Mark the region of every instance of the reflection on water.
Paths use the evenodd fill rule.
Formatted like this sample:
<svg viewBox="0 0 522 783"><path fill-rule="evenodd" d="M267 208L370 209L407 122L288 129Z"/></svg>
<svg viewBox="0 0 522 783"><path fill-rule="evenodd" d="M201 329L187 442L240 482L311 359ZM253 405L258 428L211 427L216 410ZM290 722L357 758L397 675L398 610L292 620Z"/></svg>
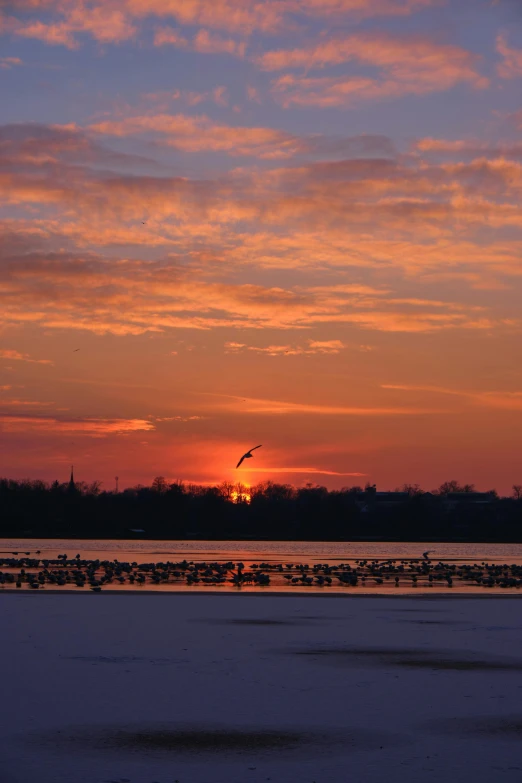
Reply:
<svg viewBox="0 0 522 783"><path fill-rule="evenodd" d="M107 591L199 592L203 591L252 593L269 592L347 594L417 594L452 593L507 594L501 587L509 587L508 594L519 594L522 581L517 565L522 564L522 544L505 544L384 542L172 541L112 540L0 539L0 589L39 588L47 590L84 588ZM96 580L108 568L112 575L107 583L80 582L74 575L77 554L85 564L80 567L89 569L87 561L114 561L134 563L134 567L122 576L115 566L96 566ZM173 564L181 561L229 563L228 568L211 576L210 572L194 583L184 566L179 574ZM28 584L26 576L15 578L22 584L13 585L14 574L24 566L29 574L41 575L40 584ZM368 565L358 566L360 579L352 583L341 579L361 560L368 561ZM163 569L140 569L140 564L169 563L167 580L162 582ZM234 585L233 576L238 563L243 563L247 581ZM69 576L56 575L65 563L57 558L67 555ZM248 581L258 566L252 564L260 564L261 581ZM492 566L506 563L514 567L510 574ZM431 565L424 563L421 553L431 549ZM262 581L261 569L270 574L269 584ZM396 562L386 574L385 559ZM401 561L416 560L423 565L408 564L399 566ZM313 569L314 564L329 564L332 570L324 567ZM510 584L500 584L504 576L512 579ZM296 564L306 565L302 572L295 568ZM371 561L381 561L380 566L372 566ZM490 569L481 567L481 563L491 564ZM470 564L478 564L478 569L470 569ZM5 563L9 557L18 562ZM384 571L375 571L382 566Z"/></svg>

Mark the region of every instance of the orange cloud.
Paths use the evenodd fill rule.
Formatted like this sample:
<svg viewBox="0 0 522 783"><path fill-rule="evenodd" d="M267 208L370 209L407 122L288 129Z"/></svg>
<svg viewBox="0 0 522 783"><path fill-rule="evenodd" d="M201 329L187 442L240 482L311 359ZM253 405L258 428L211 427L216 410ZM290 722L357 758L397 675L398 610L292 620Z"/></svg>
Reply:
<svg viewBox="0 0 522 783"><path fill-rule="evenodd" d="M0 429L9 432L18 431L37 432L72 432L83 433L93 436L101 436L130 433L138 431L150 431L155 429L154 424L149 421L137 419L111 419L93 418L63 419L47 416L28 416L0 414Z"/></svg>
<svg viewBox="0 0 522 783"><path fill-rule="evenodd" d="M320 353L338 353L345 347L341 340L332 339L334 340L319 341L321 340L310 340L309 342L310 350L316 351Z"/></svg>
<svg viewBox="0 0 522 783"><path fill-rule="evenodd" d="M6 359L12 361L20 361L32 363L51 365L54 363L50 360L44 359L35 359L31 358L28 354L23 354L15 350L9 349L0 349L0 359Z"/></svg>
<svg viewBox="0 0 522 783"><path fill-rule="evenodd" d="M82 329L98 334L138 335L182 328L209 331L218 328L309 330L327 322L365 330L426 333L446 330L517 331L521 323L516 308L503 308L491 297L474 299L469 292L515 285L520 276L519 203L522 169L519 161L481 157L468 162L428 163L416 156L373 157L372 151L387 149L382 137L349 139L351 149L369 150L371 156L290 166L241 168L205 181L183 177L107 174L105 151L80 129L15 126L0 130L0 199L27 211L24 217L6 219L2 225L0 280L3 299L2 323L8 325L36 323L55 329ZM308 342L271 335L268 341L239 340L262 353L280 354L315 350ZM252 268L260 275L273 268L298 271L304 276L285 286L237 285L238 274L248 281ZM173 117L106 120L114 133L138 132L149 126L170 130ZM432 295L428 288L416 297L400 295L413 278L427 287L438 281L453 281L453 288ZM269 143L271 129L251 129L263 133L248 140L251 145ZM314 286L312 273L331 274L331 285ZM76 165L84 154L97 165ZM212 122L207 127L213 144L216 127ZM469 294L455 294L457 280ZM232 144L225 131L219 144ZM104 161L104 175L99 174L99 161ZM150 261L152 250L161 261ZM488 241L481 239L487 227Z"/></svg>
<svg viewBox="0 0 522 783"><path fill-rule="evenodd" d="M185 423L191 421L199 420L203 420L205 417L197 415L193 415L191 416L185 417L178 415L179 416L163 417L154 417L154 420L158 422L167 422L176 421Z"/></svg>
<svg viewBox="0 0 522 783"><path fill-rule="evenodd" d="M238 352L244 349L259 353L265 353L271 356L286 356L321 354L337 354L346 346L339 340L329 340L325 341L313 340L308 340L308 347L287 345L271 345L263 347L248 345L242 343L232 342L225 343L226 352Z"/></svg>
<svg viewBox="0 0 522 783"><path fill-rule="evenodd" d="M350 285L284 288L202 281L186 272L145 262L121 263L115 267L102 261L86 263L58 258L43 265L36 263L10 267L4 287L17 301L4 312L5 322L17 323L19 309L24 317L29 308L36 319L49 328L90 330L95 333L134 334L180 328L207 330L217 327L251 328L306 329L321 323L352 323L363 328L384 331L424 332L458 328L485 329L502 326L502 322L484 313L481 307L437 300L391 297L389 290ZM335 353L345 345L339 340L311 340L307 345L275 344L267 346L246 346L242 343L225 346L230 350L244 349L273 355L290 354ZM53 305L47 304L51 291Z"/></svg>

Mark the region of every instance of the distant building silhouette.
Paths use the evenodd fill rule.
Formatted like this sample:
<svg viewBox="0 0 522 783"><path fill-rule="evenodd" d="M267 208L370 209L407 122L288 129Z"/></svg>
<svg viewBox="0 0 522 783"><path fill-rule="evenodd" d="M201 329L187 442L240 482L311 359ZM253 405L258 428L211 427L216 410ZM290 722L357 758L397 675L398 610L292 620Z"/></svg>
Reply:
<svg viewBox="0 0 522 783"><path fill-rule="evenodd" d="M451 511L460 506L481 505L488 505L493 503L497 499L494 492L453 492L449 493L443 497L443 505L446 510Z"/></svg>
<svg viewBox="0 0 522 783"><path fill-rule="evenodd" d="M376 485L366 485L365 491L356 492L356 504L361 511L365 513L372 511L394 508L399 504L407 503L410 499L408 492L400 491L377 491Z"/></svg>

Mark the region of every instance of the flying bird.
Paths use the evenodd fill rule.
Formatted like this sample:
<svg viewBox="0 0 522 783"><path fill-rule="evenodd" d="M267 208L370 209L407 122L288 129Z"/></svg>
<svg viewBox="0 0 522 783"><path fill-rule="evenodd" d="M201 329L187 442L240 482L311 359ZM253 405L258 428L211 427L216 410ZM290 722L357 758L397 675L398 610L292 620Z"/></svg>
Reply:
<svg viewBox="0 0 522 783"><path fill-rule="evenodd" d="M255 447L254 447L244 454L241 458L236 466L236 469L239 468L242 463L245 459L252 458L253 456L251 452L261 447L263 445L261 444Z"/></svg>
<svg viewBox="0 0 522 783"><path fill-rule="evenodd" d="M77 352L81 349L79 347L78 349L74 349L73 352Z"/></svg>
<svg viewBox="0 0 522 783"><path fill-rule="evenodd" d="M427 560L429 555L433 550L430 550L423 552L423 558Z"/></svg>

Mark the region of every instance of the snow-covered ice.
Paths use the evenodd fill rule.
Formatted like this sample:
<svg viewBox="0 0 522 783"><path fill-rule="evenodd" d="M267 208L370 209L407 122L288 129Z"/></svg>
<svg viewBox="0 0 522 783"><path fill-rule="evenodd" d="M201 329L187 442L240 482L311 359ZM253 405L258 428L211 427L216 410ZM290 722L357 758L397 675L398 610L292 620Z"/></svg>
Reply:
<svg viewBox="0 0 522 783"><path fill-rule="evenodd" d="M0 738L0 783L101 783L105 781L156 783L298 783L401 783L448 780L459 782L522 781L522 640L521 605L518 597L333 597L256 595L20 594L0 594L3 729Z"/></svg>

